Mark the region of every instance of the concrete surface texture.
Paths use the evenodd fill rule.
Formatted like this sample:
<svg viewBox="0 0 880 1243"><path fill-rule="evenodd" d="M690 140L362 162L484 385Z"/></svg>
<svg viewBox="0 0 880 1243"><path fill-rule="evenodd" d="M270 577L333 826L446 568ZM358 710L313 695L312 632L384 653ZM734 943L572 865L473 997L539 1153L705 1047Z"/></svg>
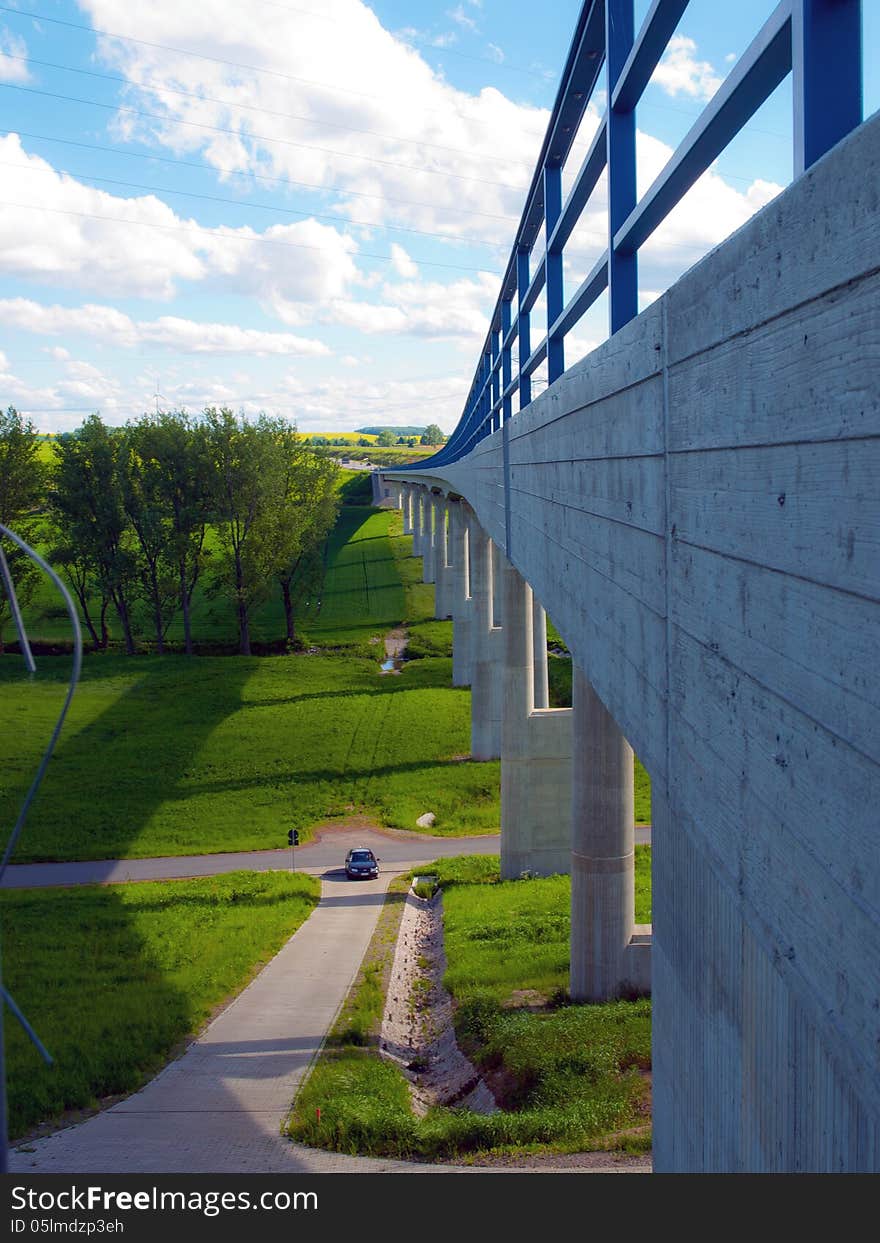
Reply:
<svg viewBox="0 0 880 1243"><path fill-rule="evenodd" d="M450 527L450 503L442 496L439 500L439 546L436 567L435 616L440 619L448 619L452 617L453 609L453 579L454 571L451 559L453 555L453 544Z"/></svg>
<svg viewBox="0 0 880 1243"><path fill-rule="evenodd" d="M654 814L654 941L653 950L655 1159L658 1170L880 1170L880 873L876 807L880 776L880 555L880 268L880 115L845 139L653 304L458 462L418 477L466 498L476 518L544 603L592 687L652 776Z"/></svg>
<svg viewBox="0 0 880 1243"><path fill-rule="evenodd" d="M580 759L573 772L571 925L580 931L571 941L570 992L574 1001L602 1001L622 993L650 991L650 944L641 939L633 944L635 904L633 806L634 798L632 749L583 673L575 666L573 673L573 749Z"/></svg>
<svg viewBox="0 0 880 1243"><path fill-rule="evenodd" d="M490 542L485 532L475 519L470 519L468 530L471 565L471 709L472 713L471 754L475 760L499 759L501 752L501 712L499 676L502 640L499 627L493 625L493 570Z"/></svg>
<svg viewBox="0 0 880 1243"><path fill-rule="evenodd" d="M468 530L468 521L461 501L453 501L450 515L453 568L451 593L453 620L453 666L452 679L454 687L470 685L472 674L472 601L470 595L470 584Z"/></svg>
<svg viewBox="0 0 880 1243"><path fill-rule="evenodd" d="M502 688L501 783L501 872L503 879L514 879L527 871L543 876L571 871L571 781L572 777L571 710L534 709L534 652L532 591L516 569L500 554L497 559L504 607L503 660L500 682Z"/></svg>

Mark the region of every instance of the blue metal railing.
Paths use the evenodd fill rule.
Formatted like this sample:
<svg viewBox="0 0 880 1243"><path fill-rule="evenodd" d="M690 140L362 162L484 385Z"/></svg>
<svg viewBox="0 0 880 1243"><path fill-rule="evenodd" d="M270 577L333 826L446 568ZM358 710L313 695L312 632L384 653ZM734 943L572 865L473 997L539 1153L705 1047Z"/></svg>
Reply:
<svg viewBox="0 0 880 1243"><path fill-rule="evenodd" d="M586 0L581 10L548 127L489 328L461 419L443 450L418 465L419 472L460 459L512 416L512 396L518 392L520 411L532 400L532 375L546 359L549 385L565 370L565 338L601 294L608 291L612 335L638 313L638 249L791 71L793 78L794 174L799 175L862 121L861 0L781 0L649 189L639 201L636 190L635 109L690 0L654 0L637 36L634 31L634 0ZM608 171L608 228L606 249L584 281L565 301L562 263L565 246L606 167ZM562 200L562 170L604 64L607 68L606 94L610 102L566 199ZM546 289L546 327L536 347L531 346L531 311ZM545 251L531 271L532 251L543 226ZM513 366L513 344L517 345L518 362Z"/></svg>

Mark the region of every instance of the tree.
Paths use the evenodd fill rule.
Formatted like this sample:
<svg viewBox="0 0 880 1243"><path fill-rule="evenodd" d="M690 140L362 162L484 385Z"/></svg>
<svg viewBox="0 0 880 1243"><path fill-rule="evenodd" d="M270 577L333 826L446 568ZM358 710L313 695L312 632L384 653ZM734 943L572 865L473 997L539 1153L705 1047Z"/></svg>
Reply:
<svg viewBox="0 0 880 1243"><path fill-rule="evenodd" d="M214 563L212 590L230 596L236 610L239 635L239 650L242 655L251 654L250 616L253 606L266 597L278 565L278 497L284 495L286 462L279 446L283 432L289 425L283 420L262 415L255 421L249 422L228 409L211 407L204 411L206 435L216 480L215 499L219 554Z"/></svg>
<svg viewBox="0 0 880 1243"><path fill-rule="evenodd" d="M164 635L172 615L179 606L183 623L185 652L192 655L191 604L194 591L206 563L205 538L215 499L215 479L205 427L182 410L147 415L128 428L129 448L139 463L140 483L127 502L150 520L139 519L142 552L148 565L146 584L152 600L158 650L162 652ZM150 537L161 534L162 544L154 556Z"/></svg>
<svg viewBox="0 0 880 1243"><path fill-rule="evenodd" d="M288 644L296 643L295 621L298 604L319 590L323 577L323 547L338 513L339 497L336 487L339 470L335 463L314 453L298 437L291 427L282 435L280 447L286 463L283 491L279 497L276 542L280 562L276 574L281 587Z"/></svg>
<svg viewBox="0 0 880 1243"><path fill-rule="evenodd" d="M100 591L112 602L122 629L126 652L131 655L134 651L132 606L137 576L137 562L124 502L121 463L124 448L122 436L105 426L97 413L88 417L76 432L58 437L54 444L58 460L51 503L67 549L75 549L99 585Z"/></svg>
<svg viewBox="0 0 880 1243"><path fill-rule="evenodd" d="M119 473L122 503L137 543L137 577L139 593L146 602L152 616L157 652L163 655L165 633L175 610L177 594L170 536L170 515L162 491L160 469L153 452L151 424L148 416L138 423L128 425L119 435Z"/></svg>
<svg viewBox="0 0 880 1243"><path fill-rule="evenodd" d="M395 433L389 429L383 429L378 435L376 443L379 447L391 447L395 445L396 441Z"/></svg>
<svg viewBox="0 0 880 1243"><path fill-rule="evenodd" d="M109 640L107 617L110 600L107 594L103 591L92 560L88 554L71 539L69 526L60 512L56 510L51 531L53 545L48 555L48 562L63 572L79 604L81 616L96 650L106 650ZM93 615L96 597L100 599L100 608L97 624Z"/></svg>
<svg viewBox="0 0 880 1243"><path fill-rule="evenodd" d="M439 426L435 424L431 424L425 429L420 438L421 445L440 445L444 443L446 438Z"/></svg>
<svg viewBox="0 0 880 1243"><path fill-rule="evenodd" d="M39 435L33 424L11 406L4 413L0 410L0 522L14 531L26 540L36 526L36 510L44 503L47 471L39 456ZM30 558L17 547L7 543L4 550L16 597L22 607L30 602L39 583L39 571ZM0 580L0 652L3 652L3 634L12 617L10 603Z"/></svg>

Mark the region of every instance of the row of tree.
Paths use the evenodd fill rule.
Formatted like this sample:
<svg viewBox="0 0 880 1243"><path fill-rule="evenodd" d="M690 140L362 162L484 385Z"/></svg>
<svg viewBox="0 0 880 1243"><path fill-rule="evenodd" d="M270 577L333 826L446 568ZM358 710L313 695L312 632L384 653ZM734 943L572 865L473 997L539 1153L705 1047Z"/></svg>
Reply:
<svg viewBox="0 0 880 1243"><path fill-rule="evenodd" d="M171 622L181 617L186 653L193 652L192 603L197 584L211 597L225 597L235 610L241 654L251 653L250 622L254 609L277 590L283 601L288 642L296 642L296 614L301 601L317 591L323 571L323 550L338 509L337 465L312 450L287 421L263 415L250 422L225 408L207 408L199 417L176 411L146 415L119 428L108 427L95 413L77 431L52 439L53 462L45 460L37 430L13 408L0 415L0 522L48 549L48 560L63 573L79 603L82 619L96 648L108 647L108 615L116 615L126 652L134 653L138 618L148 617L157 652L164 652ZM6 551L17 596L26 605L36 589L39 574L25 555L13 550ZM10 619L9 603L0 584L0 639Z"/></svg>

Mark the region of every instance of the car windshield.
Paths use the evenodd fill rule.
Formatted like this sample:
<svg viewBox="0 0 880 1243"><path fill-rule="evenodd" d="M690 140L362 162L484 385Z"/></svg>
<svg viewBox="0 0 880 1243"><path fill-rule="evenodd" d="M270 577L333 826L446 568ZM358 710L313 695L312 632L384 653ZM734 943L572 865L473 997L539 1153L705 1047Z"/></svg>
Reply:
<svg viewBox="0 0 880 1243"><path fill-rule="evenodd" d="M351 862L369 862L373 861L373 855L371 851L367 850L354 850L351 855Z"/></svg>

